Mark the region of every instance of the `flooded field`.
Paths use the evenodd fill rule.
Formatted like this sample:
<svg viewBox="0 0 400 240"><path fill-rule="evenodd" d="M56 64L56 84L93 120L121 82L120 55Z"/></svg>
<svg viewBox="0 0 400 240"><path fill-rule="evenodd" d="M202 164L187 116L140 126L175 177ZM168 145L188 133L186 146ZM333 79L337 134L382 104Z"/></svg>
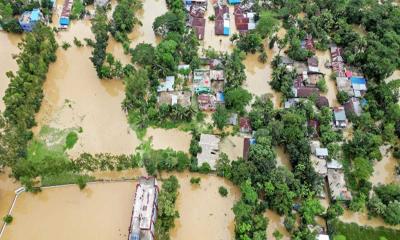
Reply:
<svg viewBox="0 0 400 240"><path fill-rule="evenodd" d="M167 129L169 130L157 128L156 129L152 128L148 128L146 137L152 139L152 147L155 149L162 149L171 148L176 151L178 151L189 152L190 142L192 138L191 134L189 132L185 132L177 129Z"/></svg>
<svg viewBox="0 0 400 240"><path fill-rule="evenodd" d="M394 182L400 183L400 178L396 175L396 171L397 161L392 155L392 152L387 150L388 146L379 148L383 157L381 161L376 161L374 165L374 171L372 176L370 179L373 185L384 184L388 184Z"/></svg>
<svg viewBox="0 0 400 240"><path fill-rule="evenodd" d="M277 147L276 146L276 151L277 159L276 157L277 162L277 166L283 166L287 167L287 169L291 171L292 169L292 167L288 154L286 154L283 147L281 146Z"/></svg>
<svg viewBox="0 0 400 240"><path fill-rule="evenodd" d="M284 217L279 216L278 214L270 210L267 210L265 214L265 217L269 219L267 230L267 239L276 239L272 236L275 231L279 231L283 236L282 240L288 240L290 239L290 235L285 228L283 223L284 221Z"/></svg>
<svg viewBox="0 0 400 240"><path fill-rule="evenodd" d="M79 240L95 239L102 240L123 240L127 239L128 230L130 222L133 198L136 186L134 182L119 182L117 183L104 183L90 184L81 192L77 186L71 186L56 188L45 189L40 193L36 194L28 193L22 193L19 197L13 211L13 215L14 219L13 223L7 226L2 239L19 240L26 239L28 235L31 240L48 240L52 239L63 240L68 240L72 239Z"/></svg>
<svg viewBox="0 0 400 240"><path fill-rule="evenodd" d="M221 178L214 176L209 176L197 175L186 173L176 175L180 183L179 196L176 203L180 216L176 221L176 225L171 234L171 239L176 240L201 240L205 239L214 240L223 240L234 239L234 215L231 209L240 196L239 190L229 182ZM219 185L228 188L229 193L227 197L222 197L218 192ZM201 177L201 181L200 186L195 186L190 183L190 177Z"/></svg>
<svg viewBox="0 0 400 240"><path fill-rule="evenodd" d="M384 227L396 229L400 229L400 225L394 226L389 225L384 223L384 222L382 218L376 218L368 219L368 214L365 212L359 212L355 213L348 210L345 210L343 215L339 217L340 221L342 221L346 223L351 223L353 222L362 225L374 227L378 227L382 226Z"/></svg>
<svg viewBox="0 0 400 240"><path fill-rule="evenodd" d="M240 158L243 157L243 151L244 141L244 137L238 136L229 136L225 138L224 138L220 145L221 147L221 152L225 153L228 157L231 160L237 160L240 156Z"/></svg>
<svg viewBox="0 0 400 240"><path fill-rule="evenodd" d="M4 111L5 107L3 101L3 97L7 88L9 83L9 79L6 75L6 72L11 71L15 72L19 69L16 62L12 55L19 53L18 44L21 40L21 36L17 35L9 34L0 31L0 44L1 42L0 53L1 58L0 65L0 111Z"/></svg>

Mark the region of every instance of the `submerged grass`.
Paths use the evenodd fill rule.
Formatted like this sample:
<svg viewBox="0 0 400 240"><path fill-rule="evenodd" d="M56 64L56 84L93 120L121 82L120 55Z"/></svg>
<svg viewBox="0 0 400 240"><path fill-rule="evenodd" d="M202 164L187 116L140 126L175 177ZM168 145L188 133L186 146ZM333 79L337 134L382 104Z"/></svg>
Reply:
<svg viewBox="0 0 400 240"><path fill-rule="evenodd" d="M44 186L51 186L69 184L78 184L83 181L85 182L94 181L95 177L87 175L83 175L74 173L61 173L63 174L45 176L42 178L41 185Z"/></svg>
<svg viewBox="0 0 400 240"><path fill-rule="evenodd" d="M400 231L398 230L381 227L375 228L364 226L360 226L354 223L345 223L338 221L334 221L328 224L329 229L333 234L331 235L335 236L338 235L342 235L346 237L346 239L351 240L380 240L381 237L385 237L388 240L398 240L400 235Z"/></svg>

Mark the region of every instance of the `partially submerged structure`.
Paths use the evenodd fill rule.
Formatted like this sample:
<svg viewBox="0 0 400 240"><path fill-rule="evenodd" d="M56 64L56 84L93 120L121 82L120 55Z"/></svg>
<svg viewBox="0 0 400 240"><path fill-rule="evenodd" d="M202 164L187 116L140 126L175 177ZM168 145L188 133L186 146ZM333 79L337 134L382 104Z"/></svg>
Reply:
<svg viewBox="0 0 400 240"><path fill-rule="evenodd" d="M334 122L334 126L337 128L343 128L347 127L347 119L344 107L336 107L332 109L334 110L333 111L334 119L333 117Z"/></svg>
<svg viewBox="0 0 400 240"><path fill-rule="evenodd" d="M60 17L59 22L59 28L64 29L68 28L70 21L70 16L73 4L73 0L65 0Z"/></svg>
<svg viewBox="0 0 400 240"><path fill-rule="evenodd" d="M229 9L227 5L222 5L218 4L214 7L215 13L215 35L222 35L229 36L230 34L230 22Z"/></svg>
<svg viewBox="0 0 400 240"><path fill-rule="evenodd" d="M344 171L341 169L328 168L327 173L328 183L330 191L330 195L333 200L346 201L348 201L352 199L351 192L347 189L344 175Z"/></svg>
<svg viewBox="0 0 400 240"><path fill-rule="evenodd" d="M41 9L34 9L31 11L26 11L21 15L19 19L19 23L22 29L26 32L31 32L36 25L38 23L44 19L43 15L40 10Z"/></svg>
<svg viewBox="0 0 400 240"><path fill-rule="evenodd" d="M241 5L235 5L234 10L235 22L236 28L239 32L240 33L244 33L248 31L256 28L256 21L255 16L256 16L254 11L252 11L251 6L245 5L239 4Z"/></svg>
<svg viewBox="0 0 400 240"><path fill-rule="evenodd" d="M201 152L197 154L198 166L200 166L204 163L208 163L210 165L211 169L215 170L215 168L216 162L219 156L219 146L220 140L217 136L210 134L201 134L199 144L202 150Z"/></svg>
<svg viewBox="0 0 400 240"><path fill-rule="evenodd" d="M155 239L155 224L157 216L157 205L159 190L157 182L154 177L145 178L147 177L141 177L136 187L136 191L134 199L134 202L129 232L128 240L151 240Z"/></svg>
<svg viewBox="0 0 400 240"><path fill-rule="evenodd" d="M192 27L196 35L199 40L203 40L204 39L205 31L205 25L206 21L204 17L207 8L202 5L196 5L198 4L194 5L191 5L189 9L189 16L188 20L187 25Z"/></svg>

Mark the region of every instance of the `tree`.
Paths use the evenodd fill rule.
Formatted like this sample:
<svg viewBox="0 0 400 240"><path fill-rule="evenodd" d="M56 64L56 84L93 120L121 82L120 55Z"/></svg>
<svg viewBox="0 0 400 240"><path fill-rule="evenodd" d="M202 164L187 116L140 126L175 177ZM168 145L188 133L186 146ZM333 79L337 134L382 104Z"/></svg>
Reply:
<svg viewBox="0 0 400 240"><path fill-rule="evenodd" d="M262 48L263 50L263 45L261 36L257 33L250 32L250 33L240 35L238 40L236 41L236 45L238 48L239 49L243 51L243 52L255 54L257 51L261 51Z"/></svg>
<svg viewBox="0 0 400 240"><path fill-rule="evenodd" d="M379 216L383 216L386 210L386 205L384 205L380 199L375 195L371 197L367 203L367 207L369 211L369 215L377 217Z"/></svg>
<svg viewBox="0 0 400 240"><path fill-rule="evenodd" d="M252 186L250 180L247 180L240 185L240 189L242 194L242 199L247 203L253 205L255 204L258 198L257 192L255 190Z"/></svg>
<svg viewBox="0 0 400 240"><path fill-rule="evenodd" d="M350 99L350 97L347 92L340 90L337 95L338 96L336 96L339 103L343 105L345 103Z"/></svg>
<svg viewBox="0 0 400 240"><path fill-rule="evenodd" d="M220 186L218 190L219 194L223 197L226 197L228 195L228 191L225 187L221 186Z"/></svg>
<svg viewBox="0 0 400 240"><path fill-rule="evenodd" d="M214 127L215 125L218 129L222 130L227 123L228 119L229 119L228 112L223 106L217 106L217 108L215 112L213 113L212 118L214 122Z"/></svg>
<svg viewBox="0 0 400 240"><path fill-rule="evenodd" d="M255 144L250 146L249 156L248 160L252 162L257 169L260 174L268 172L275 168L276 164L276 155L272 148L270 146L266 145L262 145L258 143Z"/></svg>
<svg viewBox="0 0 400 240"><path fill-rule="evenodd" d="M132 59L132 63L136 63L141 65L144 66L152 65L154 63L155 55L155 51L154 47L150 44L146 43L140 43L134 48L136 49L131 50Z"/></svg>
<svg viewBox="0 0 400 240"><path fill-rule="evenodd" d="M225 93L225 104L228 109L233 110L237 112L243 112L245 107L246 107L251 100L252 99L252 95L246 90L240 87L236 87L238 88L234 88L228 89Z"/></svg>
<svg viewBox="0 0 400 240"><path fill-rule="evenodd" d="M342 215L343 215L344 211L340 204L336 202L337 203L332 204L328 207L326 215L329 220L334 219Z"/></svg>
<svg viewBox="0 0 400 240"><path fill-rule="evenodd" d="M271 11L267 11L265 10L260 13L258 23L256 27L256 31L260 34L262 38L266 38L271 36L275 31L276 33L279 23L279 22L276 18L274 13Z"/></svg>
<svg viewBox="0 0 400 240"><path fill-rule="evenodd" d="M318 80L317 84L316 84L318 89L322 92L326 93L328 90L325 79L326 78L322 77Z"/></svg>
<svg viewBox="0 0 400 240"><path fill-rule="evenodd" d="M388 204L384 215L383 216L385 222L391 225L395 225L400 224L400 202L395 200L396 201L391 202Z"/></svg>
<svg viewBox="0 0 400 240"><path fill-rule="evenodd" d="M182 33L184 29L184 22L182 18L173 12L169 11L163 15L157 17L153 23L153 29L155 34L164 37L170 32L178 32Z"/></svg>
<svg viewBox="0 0 400 240"><path fill-rule="evenodd" d="M366 159L361 157L358 157L353 160L353 166L355 177L356 175L358 179L368 180L371 175L372 175L373 171L373 167L369 160Z"/></svg>
<svg viewBox="0 0 400 240"><path fill-rule="evenodd" d="M225 67L224 72L226 80L226 87L229 88L235 88L240 87L245 80L246 80L245 67L243 63L241 62L245 59L245 55L244 52L240 51L241 50L235 48L231 54L229 55L227 54L223 55L223 63Z"/></svg>
<svg viewBox="0 0 400 240"><path fill-rule="evenodd" d="M314 219L315 216L317 215L321 215L324 211L324 209L319 200L314 198L308 197L301 205L299 212L303 217L303 218L306 224L313 224L315 220Z"/></svg>

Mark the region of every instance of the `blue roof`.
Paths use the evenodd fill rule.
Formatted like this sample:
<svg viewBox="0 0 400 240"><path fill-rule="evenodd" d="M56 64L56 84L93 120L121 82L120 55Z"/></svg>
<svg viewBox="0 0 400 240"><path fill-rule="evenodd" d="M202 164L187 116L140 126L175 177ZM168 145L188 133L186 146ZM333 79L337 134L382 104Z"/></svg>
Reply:
<svg viewBox="0 0 400 240"><path fill-rule="evenodd" d="M361 77L351 77L351 83L354 84L366 84L366 79Z"/></svg>
<svg viewBox="0 0 400 240"><path fill-rule="evenodd" d="M224 27L224 35L229 35L230 33L230 28L228 27Z"/></svg>
<svg viewBox="0 0 400 240"><path fill-rule="evenodd" d="M229 4L237 4L241 3L241 0L228 0Z"/></svg>
<svg viewBox="0 0 400 240"><path fill-rule="evenodd" d="M38 9L33 9L31 13L30 19L32 20L30 21L39 21L40 19L40 10Z"/></svg>
<svg viewBox="0 0 400 240"><path fill-rule="evenodd" d="M61 17L59 21L60 25L69 25L69 18Z"/></svg>

